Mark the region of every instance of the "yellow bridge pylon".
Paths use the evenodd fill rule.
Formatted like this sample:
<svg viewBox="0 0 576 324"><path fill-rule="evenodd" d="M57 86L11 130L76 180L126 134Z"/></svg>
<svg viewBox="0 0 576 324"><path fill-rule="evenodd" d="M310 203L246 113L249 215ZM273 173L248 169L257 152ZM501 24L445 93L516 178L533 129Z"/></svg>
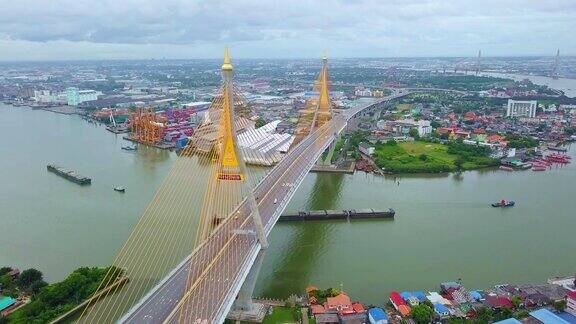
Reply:
<svg viewBox="0 0 576 324"><path fill-rule="evenodd" d="M81 323L115 323L164 277L201 244L210 241L214 249L221 249L234 235L241 235L259 242L262 248L267 248L267 243L252 185L258 181L258 175L247 171L243 152L238 143L237 133L249 132L253 124L246 116L249 110L243 97L232 85L233 68L226 48L222 68L222 85L210 108L206 112L200 125L196 128L188 146L183 149L122 247L118 252L109 271L77 321ZM185 295L197 282L190 269L181 296ZM216 228L223 225L222 221L230 218L235 217L233 222L226 223L230 230L221 235L211 236ZM182 300L183 304L181 318L184 323L190 322L191 314L186 300ZM236 217L245 221L251 226L244 226L241 234L235 232L243 224L235 221ZM197 261L206 266L212 261L201 256ZM117 278L128 278L121 284L115 284ZM190 268L199 265L190 263Z"/></svg>
<svg viewBox="0 0 576 324"><path fill-rule="evenodd" d="M301 111L297 126L295 132L296 137L292 145L293 147L316 129L322 126L332 119L332 104L329 93L329 77L327 65L327 55L324 53L322 60L322 67L317 80L314 85L313 91L319 95L307 100L304 107Z"/></svg>
<svg viewBox="0 0 576 324"><path fill-rule="evenodd" d="M222 74L222 86L220 90L221 95L214 103L212 109L213 118L210 122L218 127L217 137L212 148L214 165L214 174L209 181L201 212L196 244L199 244L207 238L213 230L224 218L229 216L242 199L248 199L255 217L256 225L261 224L260 217L252 190L252 186L247 179L247 170L242 151L239 147L237 138L238 128L243 126L243 120L236 117L236 101L241 100L239 95L235 95L235 92L232 79L233 75L233 67L227 47L224 53L224 62L221 68ZM265 243L266 239L261 232L259 239Z"/></svg>

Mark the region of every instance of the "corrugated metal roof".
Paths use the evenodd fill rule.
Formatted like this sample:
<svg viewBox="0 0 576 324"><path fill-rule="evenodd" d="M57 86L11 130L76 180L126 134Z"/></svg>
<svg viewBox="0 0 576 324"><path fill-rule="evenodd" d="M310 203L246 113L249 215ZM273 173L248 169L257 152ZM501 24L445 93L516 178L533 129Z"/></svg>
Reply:
<svg viewBox="0 0 576 324"><path fill-rule="evenodd" d="M492 323L494 324L521 324L521 322L514 318L511 318L496 322Z"/></svg>
<svg viewBox="0 0 576 324"><path fill-rule="evenodd" d="M529 313L531 316L537 319L546 324L570 324L569 322L561 318L550 311L546 309L538 309L540 310L533 311Z"/></svg>

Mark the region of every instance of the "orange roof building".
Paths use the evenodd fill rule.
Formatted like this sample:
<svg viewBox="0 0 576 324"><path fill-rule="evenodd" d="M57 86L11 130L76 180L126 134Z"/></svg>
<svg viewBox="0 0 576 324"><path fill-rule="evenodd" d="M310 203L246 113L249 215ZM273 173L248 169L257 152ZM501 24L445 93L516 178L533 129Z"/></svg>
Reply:
<svg viewBox="0 0 576 324"><path fill-rule="evenodd" d="M326 302L324 303L324 307L326 311L335 311L340 312L350 310L352 310L352 304L350 298L345 294L342 293L334 297L328 297Z"/></svg>
<svg viewBox="0 0 576 324"><path fill-rule="evenodd" d="M311 305L311 311L313 315L320 314L324 314L326 312L325 308L321 305Z"/></svg>
<svg viewBox="0 0 576 324"><path fill-rule="evenodd" d="M405 305L400 305L398 306L398 310L401 314L401 315L405 317L409 315L411 311L411 308L409 306Z"/></svg>
<svg viewBox="0 0 576 324"><path fill-rule="evenodd" d="M353 303L352 305L352 309L357 313L362 313L366 311L364 307L361 303Z"/></svg>

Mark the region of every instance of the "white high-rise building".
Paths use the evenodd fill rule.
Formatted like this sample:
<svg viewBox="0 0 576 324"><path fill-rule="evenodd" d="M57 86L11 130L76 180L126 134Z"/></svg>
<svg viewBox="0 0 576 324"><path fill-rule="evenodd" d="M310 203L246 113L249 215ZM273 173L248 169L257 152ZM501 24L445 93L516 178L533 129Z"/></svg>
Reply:
<svg viewBox="0 0 576 324"><path fill-rule="evenodd" d="M69 106L76 106L83 102L89 101L93 101L98 99L98 95L102 93L92 90L79 90L75 87L71 87L66 89L67 98L67 102Z"/></svg>
<svg viewBox="0 0 576 324"><path fill-rule="evenodd" d="M533 118L536 116L537 102L536 100L526 101L520 101L508 99L506 118L507 117L526 117Z"/></svg>

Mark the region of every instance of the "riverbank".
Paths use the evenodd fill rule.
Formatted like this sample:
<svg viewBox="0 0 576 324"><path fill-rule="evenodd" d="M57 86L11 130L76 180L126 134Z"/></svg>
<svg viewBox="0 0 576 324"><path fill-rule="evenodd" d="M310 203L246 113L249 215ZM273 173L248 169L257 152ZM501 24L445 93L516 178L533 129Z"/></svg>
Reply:
<svg viewBox="0 0 576 324"><path fill-rule="evenodd" d="M560 78L555 79L550 77L541 76L533 75L529 75L506 73L486 72L482 72L479 74L485 76L498 77L510 79L517 81L521 81L525 79L529 80L534 84L547 86L553 89L562 91L566 96L572 98L576 97L576 79Z"/></svg>
<svg viewBox="0 0 576 324"><path fill-rule="evenodd" d="M122 275L122 271L114 270L110 268L92 268L82 267L72 272L65 280L48 285L43 280L42 273L35 269L28 269L21 273L16 269L6 267L2 268L6 273L1 275L2 285L0 289L0 295L5 294L13 298L17 302L8 308L2 310L1 321L4 316L8 323L29 323L36 322L41 323L58 322L63 321L83 309L86 305L86 300L99 289L102 290L121 285L128 280ZM100 285L104 280L108 283L105 287ZM9 284L13 282L18 283L12 288Z"/></svg>
<svg viewBox="0 0 576 324"><path fill-rule="evenodd" d="M456 323L473 322L490 323L510 319L536 321L546 317L545 323L576 323L576 290L574 277L548 279L546 283L524 284L520 285L500 284L488 289L477 290L468 290L460 280L443 282L435 289L431 291L422 290L410 291L393 291L383 294L381 302L374 304L365 303L341 289L334 288L322 289L310 285L306 289L303 298L291 297L285 301L285 307L280 301L271 306L274 310L266 319L276 318L280 313L285 313L293 320L314 321L318 323L343 323L354 322L367 323L369 315L372 322L376 322L374 317L389 323L399 323L412 320L418 323L440 322ZM289 312L301 307L307 311L297 312Z"/></svg>

